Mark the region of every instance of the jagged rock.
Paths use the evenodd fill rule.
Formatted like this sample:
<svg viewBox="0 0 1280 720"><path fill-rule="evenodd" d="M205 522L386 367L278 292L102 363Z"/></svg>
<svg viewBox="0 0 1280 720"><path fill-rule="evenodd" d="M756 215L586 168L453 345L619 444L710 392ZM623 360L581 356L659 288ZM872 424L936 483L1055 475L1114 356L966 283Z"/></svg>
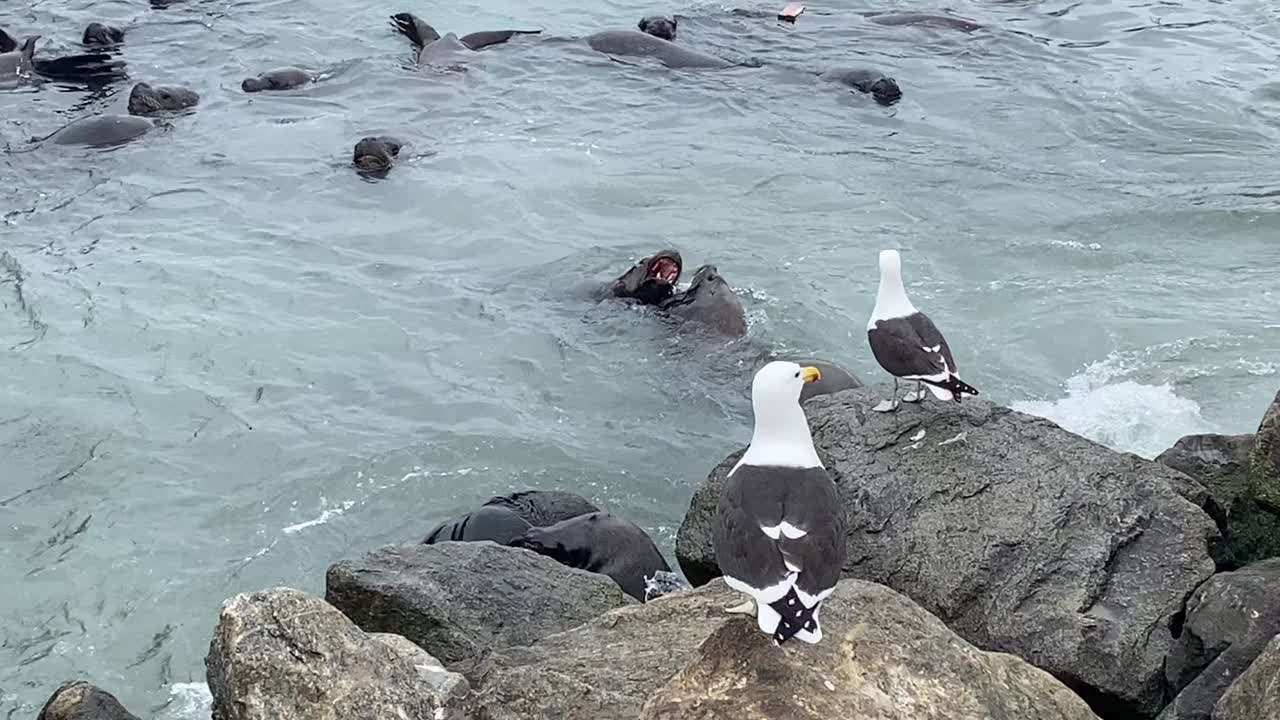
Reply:
<svg viewBox="0 0 1280 720"><path fill-rule="evenodd" d="M224 603L206 661L208 685L213 699L212 720L384 720L388 718L450 720L462 720L460 705L470 686L458 675L446 672L432 656L406 640L366 634L333 606L314 596L287 587L236 595Z"/></svg>
<svg viewBox="0 0 1280 720"><path fill-rule="evenodd" d="M1158 457L1157 461L1182 472L1198 481L1206 487L1211 497L1205 508L1217 523L1224 539L1212 551L1218 570L1233 570L1255 561L1280 555L1280 516L1255 502L1250 490L1249 471L1255 435L1186 435Z"/></svg>
<svg viewBox="0 0 1280 720"><path fill-rule="evenodd" d="M83 680L66 681L53 693L40 712L36 720L140 720L126 709L114 695Z"/></svg>
<svg viewBox="0 0 1280 720"><path fill-rule="evenodd" d="M645 604L615 610L569 631L546 637L531 646L497 650L486 662L466 708L474 717L486 720L553 718L560 720L664 720L850 718L872 720L1016 718L1030 720L1097 720L1085 702L1048 674L1010 655L983 652L968 644L909 599L882 586L845 579L822 605L823 641L815 646L793 641L779 648L747 617L722 612L742 598L719 581Z"/></svg>
<svg viewBox="0 0 1280 720"><path fill-rule="evenodd" d="M1254 563L1240 570L1216 575L1198 589L1188 603L1185 624L1166 661L1166 677L1171 691L1177 698L1160 714L1160 720L1208 720L1215 704L1227 688L1254 660L1269 640L1280 631L1280 558Z"/></svg>
<svg viewBox="0 0 1280 720"><path fill-rule="evenodd" d="M1211 720L1280 720L1280 635L1276 635L1266 646L1250 666L1227 690L1214 708Z"/></svg>
<svg viewBox="0 0 1280 720"><path fill-rule="evenodd" d="M1257 503L1273 513L1280 514L1280 391L1264 415L1255 436L1255 442L1251 459L1249 478L1250 493Z"/></svg>
<svg viewBox="0 0 1280 720"><path fill-rule="evenodd" d="M385 546L358 560L345 560L330 566L326 578L326 599L368 632L391 632L402 635L427 650L453 670L468 670L471 661L493 648L533 643L542 637L574 627L610 609L634 602L607 576L568 567L531 551L488 543L446 542L429 545Z"/></svg>
<svg viewBox="0 0 1280 720"><path fill-rule="evenodd" d="M1191 592L1215 570L1207 549L1219 536L1212 519L1190 499L1207 491L1186 475L1130 454L1121 454L1063 430L1052 422L975 399L958 404L927 400L919 406L903 405L895 414L869 411L888 391L887 386L851 390L810 400L805 406L818 453L836 482L849 518L845 575L883 583L913 598L972 644L1014 654L1055 675L1086 698L1101 716L1126 719L1154 717L1164 705L1163 659L1173 641L1171 630ZM677 539L677 557L687 578L696 585L719 573L710 539L716 503L725 476L742 454L739 450L714 469L694 495Z"/></svg>

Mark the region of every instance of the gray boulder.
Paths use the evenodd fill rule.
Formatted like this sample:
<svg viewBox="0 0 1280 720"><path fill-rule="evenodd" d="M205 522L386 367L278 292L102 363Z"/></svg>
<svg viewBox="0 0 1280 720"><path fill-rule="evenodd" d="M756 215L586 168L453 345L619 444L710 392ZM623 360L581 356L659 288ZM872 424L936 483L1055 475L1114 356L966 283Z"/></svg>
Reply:
<svg viewBox="0 0 1280 720"><path fill-rule="evenodd" d="M1217 574L1194 593L1187 607L1186 620L1166 662L1166 675L1169 688L1177 697L1161 713L1160 720L1208 720L1215 705L1228 687L1255 659L1270 639L1280 631L1280 558L1255 563L1237 571Z"/></svg>
<svg viewBox="0 0 1280 720"><path fill-rule="evenodd" d="M778 647L747 617L722 612L742 598L719 581L645 604L615 610L569 631L547 637L529 647L512 647L495 652L487 661L467 708L473 717L494 720L553 718L560 720L742 720L828 718L871 720L1024 718L1028 720L1097 720L1084 701L1051 676L1013 656L977 650L905 597L882 586L845 579L821 608L824 638L817 646L794 642Z"/></svg>
<svg viewBox="0 0 1280 720"><path fill-rule="evenodd" d="M1202 434L1185 436L1155 460L1182 472L1204 485L1211 497L1204 507L1217 523L1224 539L1214 548L1213 555L1219 570L1233 570L1255 561L1280 555L1280 516L1255 502L1249 485L1250 459L1255 445L1255 435L1233 435Z"/></svg>
<svg viewBox="0 0 1280 720"><path fill-rule="evenodd" d="M1051 422L975 399L960 404L926 401L918 406L903 405L895 414L870 411L889 388L857 389L812 399L804 405L819 454L836 482L849 518L845 575L883 583L911 597L975 646L1014 654L1057 676L1082 695L1106 718L1151 718L1165 703L1163 665L1186 599L1215 570L1207 548L1219 535L1212 520L1194 501L1205 489L1182 473L1129 454L1118 453L1066 431ZM676 555L687 578L696 585L719 574L710 538L716 503L725 476L740 456L739 450L714 469L694 495L677 537Z"/></svg>
<svg viewBox="0 0 1280 720"><path fill-rule="evenodd" d="M610 609L633 603L608 576L575 569L530 551L483 542L449 542L426 545L384 546L357 560L344 560L329 567L326 578L326 599L367 632L390 632L402 635L442 660L450 670L468 671L471 662L494 648L529 644L587 621Z"/></svg>
<svg viewBox="0 0 1280 720"><path fill-rule="evenodd" d="M1251 458L1249 477L1249 486L1250 494L1259 505L1273 513L1280 514L1280 391L1264 415L1255 436L1255 442Z"/></svg>
<svg viewBox="0 0 1280 720"><path fill-rule="evenodd" d="M1266 646L1250 666L1227 690L1214 708L1211 720L1280 720L1280 651L1280 635L1276 635Z"/></svg>
<svg viewBox="0 0 1280 720"><path fill-rule="evenodd" d="M37 720L140 720L126 709L114 695L83 680L74 680L66 682L57 688L40 711Z"/></svg>
<svg viewBox="0 0 1280 720"><path fill-rule="evenodd" d="M457 674L446 672L434 658L405 639L366 634L339 611L318 598L291 588L238 594L224 603L206 660L207 679L212 698L212 720L382 720L386 718L462 720L460 706L470 686Z"/></svg>

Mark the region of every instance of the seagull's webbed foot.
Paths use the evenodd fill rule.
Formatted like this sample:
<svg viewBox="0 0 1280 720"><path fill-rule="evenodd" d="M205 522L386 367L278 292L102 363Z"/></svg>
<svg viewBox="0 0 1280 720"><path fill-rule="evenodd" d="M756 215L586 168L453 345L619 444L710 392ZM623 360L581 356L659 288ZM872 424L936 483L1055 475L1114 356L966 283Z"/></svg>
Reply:
<svg viewBox="0 0 1280 720"><path fill-rule="evenodd" d="M731 614L741 614L755 616L755 608L754 601L749 598L740 604L724 608L724 612Z"/></svg>

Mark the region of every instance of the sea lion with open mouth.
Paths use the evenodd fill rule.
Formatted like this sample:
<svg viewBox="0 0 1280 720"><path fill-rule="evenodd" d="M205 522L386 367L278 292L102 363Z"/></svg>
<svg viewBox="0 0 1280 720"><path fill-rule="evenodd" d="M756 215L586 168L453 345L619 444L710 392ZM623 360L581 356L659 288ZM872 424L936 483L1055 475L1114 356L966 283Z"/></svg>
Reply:
<svg viewBox="0 0 1280 720"><path fill-rule="evenodd" d="M604 297L635 300L643 304L656 305L671 297L682 270L682 259L680 253L673 249L664 249L640 260L618 278L607 285L604 290Z"/></svg>

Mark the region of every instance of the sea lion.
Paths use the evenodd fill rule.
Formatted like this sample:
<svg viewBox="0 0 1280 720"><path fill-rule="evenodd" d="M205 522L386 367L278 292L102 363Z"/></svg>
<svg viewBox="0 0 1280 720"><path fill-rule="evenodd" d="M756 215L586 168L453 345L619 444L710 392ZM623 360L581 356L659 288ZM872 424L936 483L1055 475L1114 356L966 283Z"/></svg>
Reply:
<svg viewBox="0 0 1280 720"><path fill-rule="evenodd" d="M198 105L199 95L194 91L178 86L153 86L144 82L139 82L133 87L128 100L128 110L131 115L142 116L153 116L159 114L179 111Z"/></svg>
<svg viewBox="0 0 1280 720"><path fill-rule="evenodd" d="M624 592L642 602L645 600L646 577L652 577L659 571L670 572L670 567L648 534L630 521L607 512L594 512L568 519L546 527L534 527L510 542L510 546L529 549L554 559L567 566L606 575L613 579Z"/></svg>
<svg viewBox="0 0 1280 720"><path fill-rule="evenodd" d="M974 22L954 17L916 13L889 13L885 14L869 16L870 20L878 24L892 26L911 25L932 27L957 30L968 33L980 29L985 26Z"/></svg>
<svg viewBox="0 0 1280 720"><path fill-rule="evenodd" d="M679 252L673 249L663 249L650 256L641 259L615 280L605 286L603 297L635 300L643 304L657 305L671 297L682 270L682 260Z"/></svg>
<svg viewBox="0 0 1280 720"><path fill-rule="evenodd" d="M28 36L19 44L1 30L0 47L6 47L11 48L0 53L0 79L7 80L13 80L30 77L34 69L34 55L35 45L40 36Z"/></svg>
<svg viewBox="0 0 1280 720"><path fill-rule="evenodd" d="M892 105L900 100L902 93L895 80L878 71L865 68L840 68L824 72L819 76L824 80L842 84L863 93L870 93L875 101L881 105L888 106Z"/></svg>
<svg viewBox="0 0 1280 720"><path fill-rule="evenodd" d="M464 541L468 542L491 541L505 546L531 529L530 523L508 507L496 505L486 505L457 518L439 524L429 532L422 542L424 544L433 544L446 541Z"/></svg>
<svg viewBox="0 0 1280 720"><path fill-rule="evenodd" d="M93 22L86 27L82 37L82 44L86 46L101 46L108 47L115 46L123 42L125 34L121 29L101 23Z"/></svg>
<svg viewBox="0 0 1280 720"><path fill-rule="evenodd" d="M247 93L266 91L280 91L292 89L315 82L317 75L304 69L292 66L283 66L266 71L253 78L247 78L243 80L241 86L243 91Z"/></svg>
<svg viewBox="0 0 1280 720"><path fill-rule="evenodd" d="M698 326L729 337L740 337L746 335L748 330L744 307L734 291L718 272L716 266L707 264L698 268L688 288L675 294L659 305L660 309L685 322L696 322Z"/></svg>
<svg viewBox="0 0 1280 720"><path fill-rule="evenodd" d="M359 140L356 144L353 151L353 163L359 175L371 177L385 177L391 168L401 149L403 143L395 138L383 136L367 136Z"/></svg>
<svg viewBox="0 0 1280 720"><path fill-rule="evenodd" d="M416 59L419 64L434 65L447 64L468 54L490 46L506 43L513 37L520 34L540 34L542 30L502 30L474 32L460 37L451 32L441 36L431 25L412 13L405 12L391 15L391 25L400 33L407 37L417 49Z"/></svg>
<svg viewBox="0 0 1280 720"><path fill-rule="evenodd" d="M854 375L846 369L827 361L810 358L804 358L794 359L788 356L786 360L795 362L805 366L817 367L821 376L819 380L805 384L801 391L800 400L802 404L810 398L822 395L830 394L844 390L862 387L863 383Z"/></svg>
<svg viewBox="0 0 1280 720"><path fill-rule="evenodd" d="M668 40L644 32L634 31L606 31L593 34L586 38L588 45L598 52L613 56L653 57L669 68L706 68L757 67L761 64L755 60L742 63L733 63L723 59L680 46Z"/></svg>
<svg viewBox="0 0 1280 720"><path fill-rule="evenodd" d="M563 491L526 490L492 498L484 503L484 507L493 506L508 508L532 526L548 526L577 516L600 511L597 507L579 495Z"/></svg>
<svg viewBox="0 0 1280 720"><path fill-rule="evenodd" d="M143 135L159 125L157 121L132 115L112 115L108 114L84 118L73 122L45 138L57 144L71 144L91 146L108 146L127 142Z"/></svg>
<svg viewBox="0 0 1280 720"><path fill-rule="evenodd" d="M20 44L2 28L0 28L0 54L16 51Z"/></svg>
<svg viewBox="0 0 1280 720"><path fill-rule="evenodd" d="M674 42L676 40L677 26L677 19L673 17L669 18L662 16L649 16L639 20L638 27L640 31L662 39Z"/></svg>

